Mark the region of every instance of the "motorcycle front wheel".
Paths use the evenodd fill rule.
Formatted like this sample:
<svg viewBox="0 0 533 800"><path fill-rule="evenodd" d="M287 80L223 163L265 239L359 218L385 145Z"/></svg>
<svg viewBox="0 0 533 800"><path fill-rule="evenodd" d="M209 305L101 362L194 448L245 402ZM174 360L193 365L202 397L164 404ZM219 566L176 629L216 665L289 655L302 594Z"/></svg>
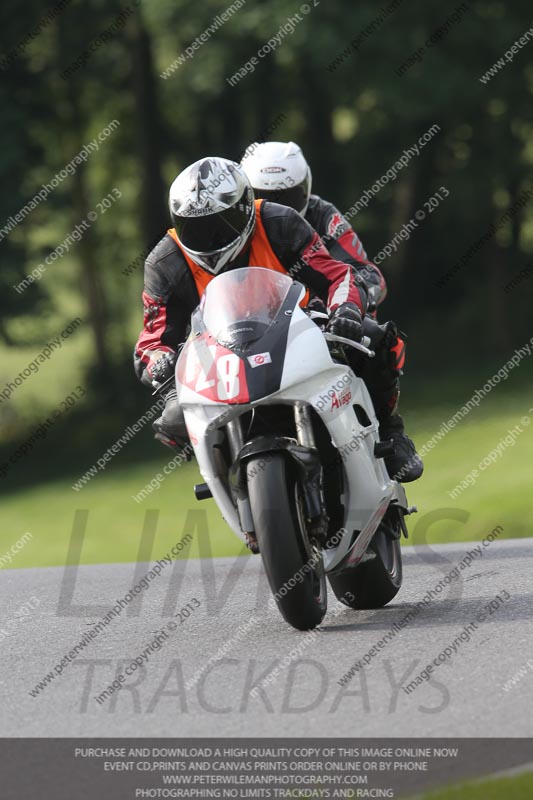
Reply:
<svg viewBox="0 0 533 800"><path fill-rule="evenodd" d="M290 625L299 630L309 630L320 624L327 610L327 589L321 551L308 536L298 483L295 471L285 455L274 452L266 460L264 455L249 460L246 465L248 491L255 532L268 581L281 614Z"/></svg>

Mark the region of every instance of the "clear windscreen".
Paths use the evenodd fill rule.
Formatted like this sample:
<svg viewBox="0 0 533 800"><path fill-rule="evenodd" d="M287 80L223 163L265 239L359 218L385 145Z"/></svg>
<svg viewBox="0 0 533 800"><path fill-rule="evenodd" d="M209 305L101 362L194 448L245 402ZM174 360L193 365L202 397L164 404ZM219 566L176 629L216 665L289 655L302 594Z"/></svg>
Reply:
<svg viewBox="0 0 533 800"><path fill-rule="evenodd" d="M255 267L248 267L221 274L209 283L203 297L201 306L203 321L208 331L217 341L226 337L228 331L239 332L239 324L245 331L247 324L256 329L266 330L276 317L293 283L290 277L270 269Z"/></svg>

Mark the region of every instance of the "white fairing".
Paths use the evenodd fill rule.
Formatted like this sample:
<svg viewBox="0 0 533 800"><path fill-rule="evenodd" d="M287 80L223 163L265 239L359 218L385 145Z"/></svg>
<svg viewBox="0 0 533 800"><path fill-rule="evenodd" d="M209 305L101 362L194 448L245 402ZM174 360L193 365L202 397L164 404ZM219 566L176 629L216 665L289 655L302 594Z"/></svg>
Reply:
<svg viewBox="0 0 533 800"><path fill-rule="evenodd" d="M343 501L346 511L343 529L339 533L337 546L323 551L325 569L329 572L343 563L355 565L360 561L388 506L393 501L403 508L407 508L405 493L402 486L389 478L383 459L375 459L374 446L379 440L378 425L366 386L350 369L333 361L322 332L297 305L292 314L280 390L251 404L227 405L208 400L177 381L178 399L184 410L185 419L200 471L228 525L244 540L244 536L232 498L226 488L226 476L219 475L213 457L213 446L219 435L215 428L257 405L307 403L319 414L344 462L347 489ZM371 424L364 426L357 418L353 405L363 408ZM353 531L361 531L353 544ZM208 431L210 422L217 423Z"/></svg>

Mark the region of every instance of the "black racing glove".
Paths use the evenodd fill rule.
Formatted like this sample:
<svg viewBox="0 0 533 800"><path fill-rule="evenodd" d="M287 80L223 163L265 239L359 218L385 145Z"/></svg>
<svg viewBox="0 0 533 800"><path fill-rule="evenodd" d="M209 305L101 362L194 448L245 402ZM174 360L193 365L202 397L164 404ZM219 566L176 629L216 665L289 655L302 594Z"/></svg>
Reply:
<svg viewBox="0 0 533 800"><path fill-rule="evenodd" d="M328 323L327 328L328 332L351 340L360 343L363 337L362 318L361 312L357 305L351 302L347 302L338 306L333 313Z"/></svg>
<svg viewBox="0 0 533 800"><path fill-rule="evenodd" d="M324 302L318 297L312 297L307 305L305 310L309 311L313 311L321 313L327 313L327 308Z"/></svg>
<svg viewBox="0 0 533 800"><path fill-rule="evenodd" d="M177 354L173 353L165 352L157 358L152 358L146 369L148 375L154 388L158 389L168 380L173 376L175 366L177 359Z"/></svg>

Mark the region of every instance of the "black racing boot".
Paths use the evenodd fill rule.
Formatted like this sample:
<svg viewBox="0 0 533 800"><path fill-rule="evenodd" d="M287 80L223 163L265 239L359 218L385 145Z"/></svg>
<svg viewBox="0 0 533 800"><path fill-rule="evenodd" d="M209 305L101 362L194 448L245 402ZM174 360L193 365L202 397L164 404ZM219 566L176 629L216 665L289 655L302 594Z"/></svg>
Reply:
<svg viewBox="0 0 533 800"><path fill-rule="evenodd" d="M188 439L176 433L165 428L161 421L163 417L160 417L152 423L152 427L155 431L154 438L171 449L178 455L182 455L184 460L191 461L193 449Z"/></svg>
<svg viewBox="0 0 533 800"><path fill-rule="evenodd" d="M403 420L399 413L394 413L380 421L380 437L381 441L393 440L395 448L394 454L385 458L385 464L391 478L403 483L414 481L421 477L424 468L422 460L416 451L414 443L405 433Z"/></svg>
<svg viewBox="0 0 533 800"><path fill-rule="evenodd" d="M370 348L376 353L374 358L358 357L358 362L351 367L363 378L369 391L380 426L380 437L382 441L393 440L395 447L394 455L385 457L385 463L390 476L401 482L408 482L418 479L423 471L423 464L410 438L406 435L402 418L398 412L399 388L399 379L402 369L404 357L404 345L405 335L399 333L397 327L392 321L380 324L366 317L363 323L363 333L370 338Z"/></svg>
<svg viewBox="0 0 533 800"><path fill-rule="evenodd" d="M185 424L183 413L178 403L176 390L172 389L166 396L163 414L152 423L152 427L155 432L154 438L172 449L178 454L182 454L187 461L191 460L192 449Z"/></svg>

